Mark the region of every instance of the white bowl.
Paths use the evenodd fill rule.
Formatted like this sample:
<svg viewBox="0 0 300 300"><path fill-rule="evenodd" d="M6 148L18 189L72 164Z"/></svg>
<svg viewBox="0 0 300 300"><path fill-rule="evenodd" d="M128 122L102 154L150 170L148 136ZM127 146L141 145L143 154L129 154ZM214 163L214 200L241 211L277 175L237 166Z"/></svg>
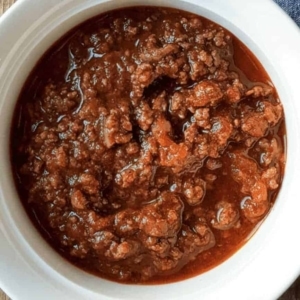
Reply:
<svg viewBox="0 0 300 300"><path fill-rule="evenodd" d="M163 0L157 1L143 0L69 0L53 1L19 0L0 20L0 169L0 285L14 300L39 299L145 299L276 299L292 282L300 273L300 248L299 227L300 201L299 197L300 161L300 84L299 80L300 60L300 33L295 24L270 0L254 0L250 1L230 0ZM117 284L88 274L71 265L50 248L34 227L23 209L14 186L9 157L9 134L13 110L24 81L39 58L58 38L77 24L102 12L122 6L141 5L156 5L174 7L193 12L206 17L220 24L231 31L251 49L262 63L276 87L285 109L288 140L287 163L283 185L275 205L270 214L253 237L236 254L219 266L199 276L183 281L171 284L151 286Z"/></svg>

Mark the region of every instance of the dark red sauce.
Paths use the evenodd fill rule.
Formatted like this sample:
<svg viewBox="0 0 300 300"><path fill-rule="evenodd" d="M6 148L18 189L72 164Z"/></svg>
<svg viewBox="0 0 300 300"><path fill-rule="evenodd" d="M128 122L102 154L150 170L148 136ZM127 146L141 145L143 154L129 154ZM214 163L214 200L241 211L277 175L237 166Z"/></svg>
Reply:
<svg viewBox="0 0 300 300"><path fill-rule="evenodd" d="M262 66L246 46L229 32L207 19L179 10L151 7L135 7L105 13L82 24L67 34L51 47L35 67L25 84L16 107L11 134L11 161L20 198L32 221L50 245L70 262L87 271L112 280L129 283L166 283L195 276L217 266L237 251L250 237L267 214L275 201L283 177L285 161L284 137L285 133L283 109L270 79Z"/></svg>

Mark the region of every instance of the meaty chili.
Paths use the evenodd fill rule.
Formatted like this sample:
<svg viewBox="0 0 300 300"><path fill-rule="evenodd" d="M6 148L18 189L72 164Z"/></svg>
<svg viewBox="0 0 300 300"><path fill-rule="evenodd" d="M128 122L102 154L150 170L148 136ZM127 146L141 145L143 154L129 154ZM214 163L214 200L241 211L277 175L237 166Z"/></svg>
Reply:
<svg viewBox="0 0 300 300"><path fill-rule="evenodd" d="M25 84L16 109L11 138L12 163L20 196L29 215L46 240L62 255L80 268L109 279L131 283L136 282L161 283L179 280L199 274L221 263L243 245L273 205L281 183L285 164L284 145L285 133L283 109L271 82L261 65L248 49L229 32L207 19L179 10L151 7L135 7L105 13L77 27L54 45L39 62Z"/></svg>

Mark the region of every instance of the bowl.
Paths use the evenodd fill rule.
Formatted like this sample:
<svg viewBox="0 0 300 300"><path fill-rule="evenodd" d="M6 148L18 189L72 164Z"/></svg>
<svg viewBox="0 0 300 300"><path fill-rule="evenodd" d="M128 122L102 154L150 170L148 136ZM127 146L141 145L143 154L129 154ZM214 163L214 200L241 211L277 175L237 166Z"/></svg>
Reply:
<svg viewBox="0 0 300 300"><path fill-rule="evenodd" d="M299 80L300 58L300 33L298 28L271 0L255 0L246 2L238 0L162 0L158 1L121 0L72 0L50 1L20 0L0 19L0 96L0 257L0 287L14 299L120 299L241 299L276 299L292 282L300 273L300 243L298 225L300 209L299 193L300 163L300 91ZM113 9L135 5L155 5L178 8L201 15L225 27L243 41L261 62L276 87L285 110L288 142L287 153L287 162L284 179L278 198L269 215L251 239L230 258L220 265L201 275L179 282L162 285L125 285L105 280L86 273L70 264L59 255L44 241L31 222L22 206L14 185L9 156L9 136L13 111L20 91L28 75L41 56L59 37L78 24L98 14Z"/></svg>

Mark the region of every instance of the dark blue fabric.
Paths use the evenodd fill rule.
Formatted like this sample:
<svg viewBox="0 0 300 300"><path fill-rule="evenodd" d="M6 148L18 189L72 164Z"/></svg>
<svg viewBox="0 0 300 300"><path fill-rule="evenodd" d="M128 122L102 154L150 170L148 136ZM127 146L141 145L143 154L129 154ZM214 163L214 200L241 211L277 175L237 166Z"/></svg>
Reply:
<svg viewBox="0 0 300 300"><path fill-rule="evenodd" d="M298 25L300 28L300 0L274 0L275 2L281 6L281 8L285 10L289 15Z"/></svg>

